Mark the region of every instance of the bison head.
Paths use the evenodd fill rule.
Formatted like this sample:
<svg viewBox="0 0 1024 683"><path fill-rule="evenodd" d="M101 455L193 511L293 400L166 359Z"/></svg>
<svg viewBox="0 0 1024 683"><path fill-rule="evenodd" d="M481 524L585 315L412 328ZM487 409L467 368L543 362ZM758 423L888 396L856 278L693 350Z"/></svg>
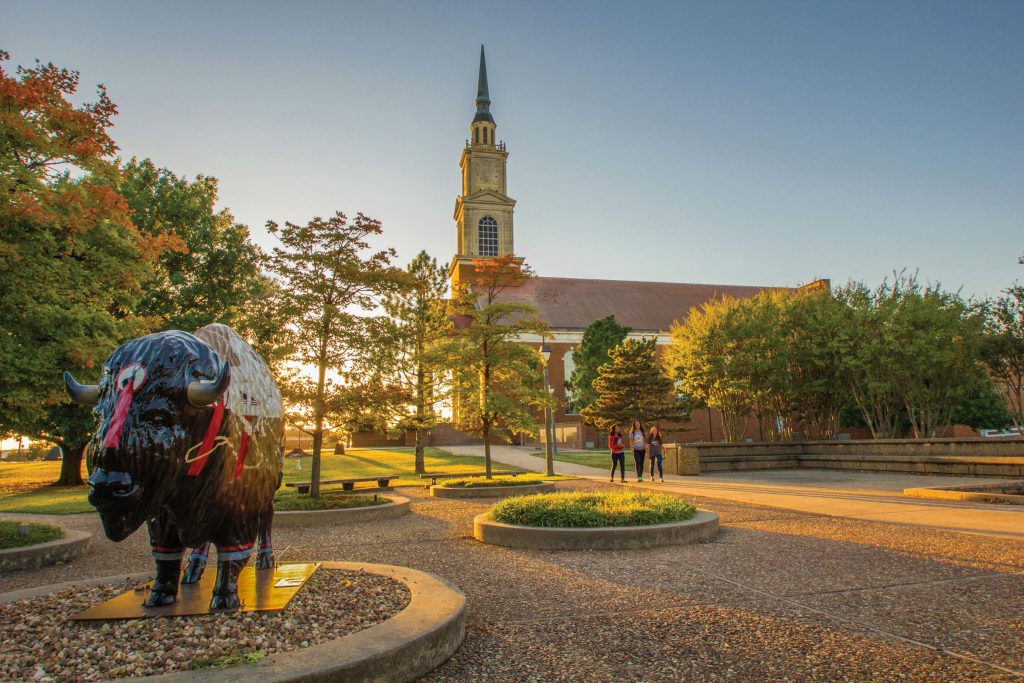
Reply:
<svg viewBox="0 0 1024 683"><path fill-rule="evenodd" d="M98 509L107 537L116 541L126 538L157 511L189 473L188 463L206 455L200 452L205 432L212 430L216 436L213 405L218 402L230 383L229 366L212 347L190 334L174 331L153 334L128 342L116 350L105 363L98 385L80 385L68 372L64 375L69 395L78 402L93 405L98 424L88 450L90 503Z"/></svg>

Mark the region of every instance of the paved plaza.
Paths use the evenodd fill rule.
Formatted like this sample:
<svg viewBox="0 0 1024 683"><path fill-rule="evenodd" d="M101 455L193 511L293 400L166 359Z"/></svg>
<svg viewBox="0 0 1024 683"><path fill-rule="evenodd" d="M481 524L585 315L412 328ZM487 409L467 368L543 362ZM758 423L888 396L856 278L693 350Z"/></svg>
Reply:
<svg viewBox="0 0 1024 683"><path fill-rule="evenodd" d="M279 561L349 560L402 565L433 572L452 581L468 595L467 637L460 651L423 681L865 681L1019 681L1024 665L1024 543L1017 540L815 514L697 496L698 505L721 514L722 530L716 541L707 544L621 552L521 551L483 545L472 538L472 519L491 503L429 499L422 488L402 488L400 493L413 498L413 514L383 523L276 531ZM117 547L103 539L95 514L58 518L62 524L96 533L93 549L74 564L0 576L0 591L111 574L152 571L146 536L139 532ZM584 480L559 482L561 489L610 489L607 483Z"/></svg>
<svg viewBox="0 0 1024 683"><path fill-rule="evenodd" d="M631 474L633 465L630 461L627 465L627 480L632 479L629 485L658 491L669 491L686 496L700 496L833 516L1003 537L1024 541L1024 510L1019 506L903 497L903 488L995 483L1003 480L991 478L807 469L784 469L741 472L718 472L693 476L666 475L665 482L637 484ZM492 452L496 460L532 471L544 472L544 459L523 448L494 445ZM556 461L555 473L607 480L607 470ZM464 455L481 454L480 446L447 447L451 452Z"/></svg>

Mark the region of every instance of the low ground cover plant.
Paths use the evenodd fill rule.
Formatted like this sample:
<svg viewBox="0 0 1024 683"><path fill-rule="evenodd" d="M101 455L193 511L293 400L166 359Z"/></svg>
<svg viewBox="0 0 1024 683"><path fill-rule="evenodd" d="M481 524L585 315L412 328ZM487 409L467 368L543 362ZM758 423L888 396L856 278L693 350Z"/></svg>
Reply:
<svg viewBox="0 0 1024 683"><path fill-rule="evenodd" d="M340 509L374 506L390 503L390 499L377 495L357 495L328 491L324 491L319 498L315 499L305 494L298 494L294 492L283 492L276 497L274 503L275 511L306 511Z"/></svg>
<svg viewBox="0 0 1024 683"><path fill-rule="evenodd" d="M576 492L512 497L495 504L490 511L491 518L499 522L524 526L556 528L586 528L651 525L680 521L692 518L696 513L696 508L677 497L664 494L640 492L618 492L610 493Z"/></svg>
<svg viewBox="0 0 1024 683"><path fill-rule="evenodd" d="M32 523L28 525L28 532L25 536L19 532L20 521L0 521L0 550L39 544L64 538L64 532L58 527L50 525Z"/></svg>

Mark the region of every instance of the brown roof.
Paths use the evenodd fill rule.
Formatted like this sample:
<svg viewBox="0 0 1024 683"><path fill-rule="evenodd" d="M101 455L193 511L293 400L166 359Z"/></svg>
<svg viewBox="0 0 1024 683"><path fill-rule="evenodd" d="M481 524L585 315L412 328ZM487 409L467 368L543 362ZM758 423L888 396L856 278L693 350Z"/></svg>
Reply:
<svg viewBox="0 0 1024 683"><path fill-rule="evenodd" d="M554 329L584 329L596 320L612 314L619 323L638 331L651 332L668 330L674 321L684 319L691 309L721 295L737 298L749 298L769 287L628 281L546 277L534 277L517 287L509 287L502 292L500 299L522 302L538 309L539 318Z"/></svg>

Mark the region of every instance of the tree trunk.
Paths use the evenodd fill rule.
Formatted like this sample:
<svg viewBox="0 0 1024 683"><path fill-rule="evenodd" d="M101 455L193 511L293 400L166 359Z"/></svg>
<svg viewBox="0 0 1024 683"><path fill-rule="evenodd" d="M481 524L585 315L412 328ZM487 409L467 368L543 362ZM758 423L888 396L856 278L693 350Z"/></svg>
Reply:
<svg viewBox="0 0 1024 683"><path fill-rule="evenodd" d="M423 426L426 414L426 382L425 369L422 362L417 362L416 391L416 426L415 463L415 474L425 474L424 456L426 431Z"/></svg>
<svg viewBox="0 0 1024 683"><path fill-rule="evenodd" d="M84 441L67 445L62 445L63 455L59 479L54 483L59 486L65 486L82 485L84 482L81 473L81 469L84 451L89 441Z"/></svg>
<svg viewBox="0 0 1024 683"><path fill-rule="evenodd" d="M425 474L425 452L426 430L419 426L416 430L415 461L415 472L418 474Z"/></svg>
<svg viewBox="0 0 1024 683"><path fill-rule="evenodd" d="M318 369L318 382L315 407L315 425L312 437L312 455L310 487L309 492L310 497L316 499L320 498L320 487L321 457L324 427L325 397L325 381L326 363L321 363Z"/></svg>
<svg viewBox="0 0 1024 683"><path fill-rule="evenodd" d="M489 441L490 433L490 423L486 419L483 424L482 433L484 445L485 469L486 474L485 478L489 480L492 479L492 471L490 445Z"/></svg>

